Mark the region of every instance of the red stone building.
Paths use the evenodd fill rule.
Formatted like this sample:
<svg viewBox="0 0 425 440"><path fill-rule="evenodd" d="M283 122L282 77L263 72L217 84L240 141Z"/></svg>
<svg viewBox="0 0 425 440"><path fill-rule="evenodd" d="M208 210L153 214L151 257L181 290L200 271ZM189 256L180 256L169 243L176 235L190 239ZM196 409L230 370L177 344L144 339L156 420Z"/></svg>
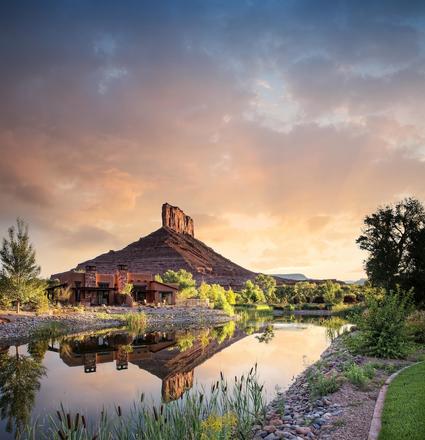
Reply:
<svg viewBox="0 0 425 440"><path fill-rule="evenodd" d="M92 306L105 305L127 305L131 306L135 303L150 304L163 304L174 305L176 302L176 296L179 288L175 285L162 283L154 280L153 275L148 273L139 273L129 272L126 265L118 265L115 273L98 273L95 265L87 265L84 271L70 271L52 275L50 279L60 281L57 285L48 288L48 295L53 300L61 300L60 293L61 289L67 289L69 297L65 300L71 304L94 305ZM124 295L121 293L127 283L132 284L132 296Z"/></svg>

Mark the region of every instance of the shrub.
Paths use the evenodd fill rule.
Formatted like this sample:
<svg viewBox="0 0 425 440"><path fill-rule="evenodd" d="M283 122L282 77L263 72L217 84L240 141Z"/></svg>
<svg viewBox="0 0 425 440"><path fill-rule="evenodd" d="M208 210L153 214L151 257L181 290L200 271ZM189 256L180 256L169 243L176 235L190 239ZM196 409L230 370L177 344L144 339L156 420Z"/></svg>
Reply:
<svg viewBox="0 0 425 440"><path fill-rule="evenodd" d="M369 380L373 378L375 374L375 370L372 364L367 364L363 367L352 363L345 369L344 374L347 379L354 385L362 389L366 388L366 387L369 382Z"/></svg>
<svg viewBox="0 0 425 440"><path fill-rule="evenodd" d="M123 314L123 319L127 328L131 331L138 333L142 332L146 327L147 323L147 318L146 314L142 312L138 313L137 313L130 312L124 315Z"/></svg>
<svg viewBox="0 0 425 440"><path fill-rule="evenodd" d="M311 397L314 399L323 396L336 392L340 387L340 382L336 373L332 373L328 375L325 375L317 369L312 369L307 375L307 379L309 387Z"/></svg>
<svg viewBox="0 0 425 440"><path fill-rule="evenodd" d="M422 344L425 344L425 311L420 311L418 310L410 315L407 321L407 330L415 342Z"/></svg>
<svg viewBox="0 0 425 440"><path fill-rule="evenodd" d="M355 345L355 349L361 353L373 356L387 358L398 358L403 357L407 354L408 348L408 336L406 326L406 320L411 310L411 292L404 293L398 289L394 292L390 291L381 298L370 296L367 300L367 310L358 318L356 323L361 333L357 339Z"/></svg>

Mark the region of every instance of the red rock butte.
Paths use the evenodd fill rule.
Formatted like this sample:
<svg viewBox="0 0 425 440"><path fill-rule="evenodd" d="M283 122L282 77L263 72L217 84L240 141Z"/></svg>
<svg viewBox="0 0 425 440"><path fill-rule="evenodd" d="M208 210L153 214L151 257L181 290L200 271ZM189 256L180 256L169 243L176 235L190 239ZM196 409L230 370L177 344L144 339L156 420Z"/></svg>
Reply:
<svg viewBox="0 0 425 440"><path fill-rule="evenodd" d="M240 288L245 281L253 278L256 274L236 264L219 254L202 242L194 237L194 223L192 218L185 213L179 208L166 203L162 207L162 227L157 230L120 250L111 251L79 264L76 269L84 269L86 265L95 265L99 273L115 273L118 264L126 264L130 272L149 272L153 274L162 274L169 269L174 270L184 269L192 273L197 282L217 283L225 287Z"/></svg>

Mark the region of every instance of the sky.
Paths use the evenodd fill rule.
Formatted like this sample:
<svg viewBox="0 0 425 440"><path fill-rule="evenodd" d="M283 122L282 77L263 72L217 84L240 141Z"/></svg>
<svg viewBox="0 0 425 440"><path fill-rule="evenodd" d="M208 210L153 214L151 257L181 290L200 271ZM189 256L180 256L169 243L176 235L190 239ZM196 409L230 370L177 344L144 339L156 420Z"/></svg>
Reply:
<svg viewBox="0 0 425 440"><path fill-rule="evenodd" d="M318 278L356 279L362 277L364 253L355 245L364 217L379 206L411 195L425 202L425 1L234 0L230 1L105 1L35 1L2 1L0 9L0 237L19 215L29 223L31 235L44 276L72 268L78 263L112 249L119 249L160 227L160 209L164 201L176 205L194 218L195 236L240 265L263 273L301 273Z"/></svg>

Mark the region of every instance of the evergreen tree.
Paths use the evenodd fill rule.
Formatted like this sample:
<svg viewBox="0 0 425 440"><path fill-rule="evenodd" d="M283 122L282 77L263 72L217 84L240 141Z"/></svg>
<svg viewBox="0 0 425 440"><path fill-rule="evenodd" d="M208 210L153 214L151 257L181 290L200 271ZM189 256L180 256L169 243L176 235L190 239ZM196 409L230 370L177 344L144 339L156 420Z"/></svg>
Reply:
<svg viewBox="0 0 425 440"><path fill-rule="evenodd" d="M30 243L27 224L23 220L18 218L16 227L14 226L10 227L8 231L8 238L4 238L0 252L0 261L2 265L0 277L0 284L1 292L7 300L16 304L17 313L19 313L21 305L30 302L36 296L44 294L43 290L39 288L40 283L36 280L40 272L40 267L36 264L35 251Z"/></svg>

